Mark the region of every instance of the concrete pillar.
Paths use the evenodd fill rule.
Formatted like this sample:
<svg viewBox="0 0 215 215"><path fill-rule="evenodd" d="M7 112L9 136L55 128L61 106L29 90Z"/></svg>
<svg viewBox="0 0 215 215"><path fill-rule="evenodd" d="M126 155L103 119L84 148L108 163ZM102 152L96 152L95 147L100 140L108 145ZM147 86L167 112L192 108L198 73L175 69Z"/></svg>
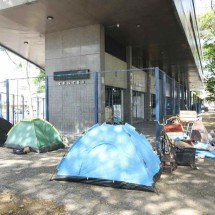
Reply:
<svg viewBox="0 0 215 215"><path fill-rule="evenodd" d="M90 78L82 81L74 80L58 81L54 81L52 77L53 73L57 71L59 72L63 71L80 70L88 69L92 72L98 72L99 82L98 81L99 95L99 121L103 120L104 106L104 80L103 76L100 72L104 67L104 28L97 24L88 26L65 30L46 34L46 51L45 55L46 63L46 75L49 75L49 120L60 130L68 130L74 133L81 133L94 124L94 83L93 74L90 74Z"/></svg>
<svg viewBox="0 0 215 215"><path fill-rule="evenodd" d="M100 68L99 77L98 75L99 80L98 85L99 83L99 121L100 123L105 121L105 72L104 74L105 68L105 31L103 26L100 26Z"/></svg>
<svg viewBox="0 0 215 215"><path fill-rule="evenodd" d="M132 86L133 76L132 71L128 71L127 74L127 89L125 90L124 105L124 121L129 123L132 124L132 112L133 114L132 105ZM127 68L128 70L132 68L132 47L130 46L129 45L126 49L126 54Z"/></svg>

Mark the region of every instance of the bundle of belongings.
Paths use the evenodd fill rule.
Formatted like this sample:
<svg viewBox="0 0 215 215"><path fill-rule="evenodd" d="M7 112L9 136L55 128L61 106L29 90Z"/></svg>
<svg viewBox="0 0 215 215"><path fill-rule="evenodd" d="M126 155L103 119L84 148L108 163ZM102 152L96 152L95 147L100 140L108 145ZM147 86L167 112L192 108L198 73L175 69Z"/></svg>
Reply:
<svg viewBox="0 0 215 215"><path fill-rule="evenodd" d="M209 134L208 132L204 125L202 121L198 119L197 114L193 111L181 111L179 116L173 117L171 118L175 119L178 119L172 123L174 123L183 125L184 129L184 135L182 136L175 137L173 138L174 146L176 147L176 151L179 148L189 148L189 150L191 154L195 154L202 158L205 157L211 158L215 158L215 131L212 130ZM192 155L192 160L196 158ZM190 123L191 127L189 129L189 125ZM190 149L193 148L192 150ZM195 151L194 153L192 152Z"/></svg>
<svg viewBox="0 0 215 215"><path fill-rule="evenodd" d="M201 121L198 121L194 123L193 129L191 137L194 141L194 143L193 145L196 149L196 154L197 154L201 157L215 158L215 134L214 130L211 130L208 134L208 132L204 125Z"/></svg>
<svg viewBox="0 0 215 215"><path fill-rule="evenodd" d="M193 145L193 144L192 140L186 137L187 136L183 136L175 137L178 135L174 134L175 135L174 139L171 139L172 136L168 134L170 136L170 140L174 148L174 158L177 165L189 165L191 168L196 169L195 161L196 149Z"/></svg>

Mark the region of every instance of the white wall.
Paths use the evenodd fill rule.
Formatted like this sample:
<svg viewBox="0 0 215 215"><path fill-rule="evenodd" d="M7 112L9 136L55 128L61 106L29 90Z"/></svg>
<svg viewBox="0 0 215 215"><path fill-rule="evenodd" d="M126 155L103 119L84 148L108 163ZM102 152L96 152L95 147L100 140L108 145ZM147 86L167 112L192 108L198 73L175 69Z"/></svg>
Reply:
<svg viewBox="0 0 215 215"><path fill-rule="evenodd" d="M127 72L106 72L105 75L105 85L121 88L127 88ZM107 53L105 53L105 71L112 71L123 70L127 70L127 63Z"/></svg>
<svg viewBox="0 0 215 215"><path fill-rule="evenodd" d="M133 71L133 81L132 88L134 91L145 92L146 92L147 88L147 82L146 84L147 77L146 73L143 71ZM133 69L138 69L134 67L133 67Z"/></svg>

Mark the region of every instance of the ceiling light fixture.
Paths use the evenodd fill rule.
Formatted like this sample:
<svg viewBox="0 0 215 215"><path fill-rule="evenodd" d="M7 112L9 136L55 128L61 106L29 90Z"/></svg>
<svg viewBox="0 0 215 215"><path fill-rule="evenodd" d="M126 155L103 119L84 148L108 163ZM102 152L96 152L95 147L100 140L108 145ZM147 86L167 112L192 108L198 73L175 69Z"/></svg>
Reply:
<svg viewBox="0 0 215 215"><path fill-rule="evenodd" d="M53 20L55 18L52 16L47 16L47 20Z"/></svg>
<svg viewBox="0 0 215 215"><path fill-rule="evenodd" d="M119 28L120 26L121 25L117 23L118 24L111 25L107 27L109 28Z"/></svg>

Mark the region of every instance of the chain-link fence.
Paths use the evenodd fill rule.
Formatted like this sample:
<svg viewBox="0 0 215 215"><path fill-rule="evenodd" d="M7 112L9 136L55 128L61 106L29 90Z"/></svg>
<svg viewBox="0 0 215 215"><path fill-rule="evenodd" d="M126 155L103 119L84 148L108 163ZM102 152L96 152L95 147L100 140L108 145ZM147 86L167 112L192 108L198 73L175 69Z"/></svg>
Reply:
<svg viewBox="0 0 215 215"><path fill-rule="evenodd" d="M34 87L34 80L37 78L28 78L30 79L25 79L7 80L3 82L0 82L0 114L1 116L9 121L14 124L18 122L22 119L24 118L35 117L45 118L45 88L40 92L38 94L36 87L35 85ZM43 82L43 83L45 87L45 82Z"/></svg>
<svg viewBox="0 0 215 215"><path fill-rule="evenodd" d="M97 72L83 71L56 73L52 76L48 76L43 80L36 80L35 78L10 80L0 83L0 115L14 124L24 118L35 117L43 118L48 120L62 133L68 136L74 137L84 132L96 123L100 123L104 122L115 123L127 122L133 125L146 126L146 121L148 122L156 120L165 121L168 116L179 114L180 109L186 109L197 108L200 101L198 97L190 93L188 88L165 74L166 73L158 68L148 68L138 69L134 68L129 70L116 70ZM157 138L159 138L159 129L157 124L156 131Z"/></svg>

